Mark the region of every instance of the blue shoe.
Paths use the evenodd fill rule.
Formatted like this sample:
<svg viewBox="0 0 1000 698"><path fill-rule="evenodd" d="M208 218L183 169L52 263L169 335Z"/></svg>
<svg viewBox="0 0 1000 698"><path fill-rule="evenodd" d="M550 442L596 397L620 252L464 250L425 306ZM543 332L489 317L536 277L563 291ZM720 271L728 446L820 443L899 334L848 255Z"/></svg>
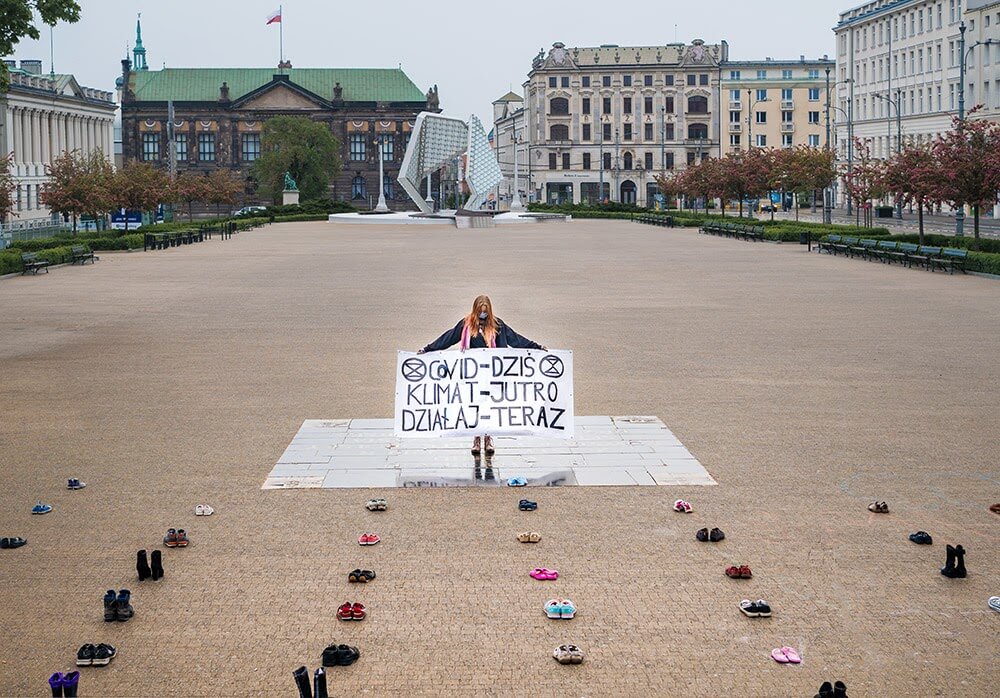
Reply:
<svg viewBox="0 0 1000 698"><path fill-rule="evenodd" d="M508 479L507 485L510 487L522 487L527 485L527 480L522 477L513 477Z"/></svg>
<svg viewBox="0 0 1000 698"><path fill-rule="evenodd" d="M52 506L38 502L33 508L31 514L44 514L48 513L52 510Z"/></svg>
<svg viewBox="0 0 1000 698"><path fill-rule="evenodd" d="M571 619L575 616L576 608L572 601L568 599L563 599L560 608L560 619Z"/></svg>
<svg viewBox="0 0 1000 698"><path fill-rule="evenodd" d="M530 500L524 499L519 501L519 509L522 511L533 511L537 509L537 503Z"/></svg>
<svg viewBox="0 0 1000 698"><path fill-rule="evenodd" d="M81 482L78 478L69 478L68 481L67 488L71 490L77 490L82 489L86 487L86 483Z"/></svg>

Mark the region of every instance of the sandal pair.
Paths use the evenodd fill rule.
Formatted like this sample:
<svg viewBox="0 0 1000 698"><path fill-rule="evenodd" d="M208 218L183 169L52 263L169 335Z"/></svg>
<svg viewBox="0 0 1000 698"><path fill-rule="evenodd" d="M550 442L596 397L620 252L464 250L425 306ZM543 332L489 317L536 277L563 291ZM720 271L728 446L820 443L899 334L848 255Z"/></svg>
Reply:
<svg viewBox="0 0 1000 698"><path fill-rule="evenodd" d="M735 579L748 579L752 578L752 571L748 566L742 565L744 566L731 566L725 569L725 574L729 577Z"/></svg>
<svg viewBox="0 0 1000 698"><path fill-rule="evenodd" d="M540 542L541 538L540 534L533 532L524 532L517 535L518 542L527 543L535 543Z"/></svg>
<svg viewBox="0 0 1000 698"><path fill-rule="evenodd" d="M366 583L375 579L377 574L374 571L370 570L355 569L349 573L349 582L356 583Z"/></svg>
<svg viewBox="0 0 1000 698"><path fill-rule="evenodd" d="M387 511L387 501L383 498L377 498L375 499L369 499L366 504L366 508L370 511Z"/></svg>
<svg viewBox="0 0 1000 698"><path fill-rule="evenodd" d="M684 500L677 499L673 506L674 511L681 513L691 513L693 509L690 503Z"/></svg>
<svg viewBox="0 0 1000 698"><path fill-rule="evenodd" d="M575 645L562 645L554 649L553 656L560 664L578 664L583 663L584 655L581 649Z"/></svg>
<svg viewBox="0 0 1000 698"><path fill-rule="evenodd" d="M801 664L801 657L795 649L790 647L782 647L772 650L771 657L777 662L781 664Z"/></svg>
<svg viewBox="0 0 1000 698"><path fill-rule="evenodd" d="M559 575L558 571L545 568L534 568L528 575L535 579L542 581L553 581L558 579Z"/></svg>
<svg viewBox="0 0 1000 698"><path fill-rule="evenodd" d="M365 619L366 615L366 609L364 605L360 603L345 602L337 611L337 619L345 621L361 621Z"/></svg>
<svg viewBox="0 0 1000 698"><path fill-rule="evenodd" d="M706 528L701 528L696 533L696 540L703 542L719 542L725 538L724 532L718 528L714 528L710 531Z"/></svg>
<svg viewBox="0 0 1000 698"><path fill-rule="evenodd" d="M888 504L884 501L877 501L877 500L868 505L868 510L874 513L889 513L889 509Z"/></svg>
<svg viewBox="0 0 1000 698"><path fill-rule="evenodd" d="M519 510L524 511L532 511L536 510L538 506L536 502L531 500L523 499L519 503Z"/></svg>
<svg viewBox="0 0 1000 698"><path fill-rule="evenodd" d="M27 543L26 539L18 537L3 538L0 538L0 549L12 549L21 547Z"/></svg>

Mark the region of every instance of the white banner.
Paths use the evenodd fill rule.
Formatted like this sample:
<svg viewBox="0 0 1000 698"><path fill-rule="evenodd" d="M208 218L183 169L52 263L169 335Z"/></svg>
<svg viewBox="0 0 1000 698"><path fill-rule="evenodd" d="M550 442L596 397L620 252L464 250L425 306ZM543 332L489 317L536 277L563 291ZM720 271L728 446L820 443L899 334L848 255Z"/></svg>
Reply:
<svg viewBox="0 0 1000 698"><path fill-rule="evenodd" d="M527 349L473 349L463 352L451 351L422 354L400 351L397 358L394 428L396 437L432 438L489 435L528 435L564 438L574 438L574 416L572 352L567 350L547 351Z"/></svg>

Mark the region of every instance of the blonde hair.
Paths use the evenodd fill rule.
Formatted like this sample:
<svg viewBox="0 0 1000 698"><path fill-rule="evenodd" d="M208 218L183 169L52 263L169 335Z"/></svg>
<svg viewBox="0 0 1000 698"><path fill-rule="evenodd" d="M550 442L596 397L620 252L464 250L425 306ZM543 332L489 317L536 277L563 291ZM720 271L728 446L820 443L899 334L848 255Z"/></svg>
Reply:
<svg viewBox="0 0 1000 698"><path fill-rule="evenodd" d="M478 336L480 329L480 322L479 315L484 309L488 316L482 325L483 338L487 347L494 346L498 330L498 321L493 312L491 299L484 294L476 297L473 303L471 312L465 317L465 329L470 337Z"/></svg>

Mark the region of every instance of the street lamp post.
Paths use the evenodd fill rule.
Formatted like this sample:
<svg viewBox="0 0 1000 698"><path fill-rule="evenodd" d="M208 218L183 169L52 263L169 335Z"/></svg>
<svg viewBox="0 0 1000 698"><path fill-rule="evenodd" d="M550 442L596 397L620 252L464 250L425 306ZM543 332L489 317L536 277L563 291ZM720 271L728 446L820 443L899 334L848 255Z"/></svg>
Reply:
<svg viewBox="0 0 1000 698"><path fill-rule="evenodd" d="M965 77L967 66L967 57L970 52L980 45L989 45L1000 43L991 38L984 41L979 41L966 48L965 34L967 29L966 24L962 21L959 28L960 34L959 48L960 54L960 75L958 105L958 118L960 122L965 122ZM964 203L961 203L956 212L956 236L964 236Z"/></svg>
<svg viewBox="0 0 1000 698"><path fill-rule="evenodd" d="M883 95L879 93L873 93L874 97L884 100L896 110L896 123L897 129L896 147L895 151L898 156L901 151L901 138L902 134L901 125L901 88L896 88L896 99L894 100L887 95ZM902 201L897 201L895 215L897 219L902 219ZM889 127L891 130L891 112L887 108Z"/></svg>
<svg viewBox="0 0 1000 698"><path fill-rule="evenodd" d="M665 118L665 105L660 105L661 119L661 171L666 172L665 143L665 137L666 131L665 127L666 123Z"/></svg>
<svg viewBox="0 0 1000 698"><path fill-rule="evenodd" d="M747 147L748 153L753 146L752 139L752 122L754 114L753 110L758 104L762 103L769 102L769 98L755 100L749 107L747 121L748 126L747 133ZM753 90L748 88L748 103L753 95Z"/></svg>
<svg viewBox="0 0 1000 698"><path fill-rule="evenodd" d="M381 213L388 213L390 210L387 205L385 197L384 174L384 146L383 144L384 134L380 134L376 140L377 146L377 155L379 166L379 196L375 211Z"/></svg>
<svg viewBox="0 0 1000 698"><path fill-rule="evenodd" d="M614 174L615 194L614 194L620 204L620 198L619 183L620 175L619 154L620 150L619 135L619 129L615 128L615 139L614 143L615 147L615 156L613 174Z"/></svg>
<svg viewBox="0 0 1000 698"><path fill-rule="evenodd" d="M516 129L513 133L514 163L514 190L510 206L510 211L522 211L524 207L519 195L518 153L518 139Z"/></svg>
<svg viewBox="0 0 1000 698"><path fill-rule="evenodd" d="M604 179L604 162L603 155L604 135L603 137L604 124L603 119L600 125L601 129L599 141L599 190L598 203L603 203L604 197L603 198L604 189L603 191Z"/></svg>
<svg viewBox="0 0 1000 698"><path fill-rule="evenodd" d="M825 147L829 155L831 151L830 91L831 90L830 77L831 69L829 65L825 68L826 88L825 125ZM826 224L832 224L832 212L831 191L829 183L823 190L824 202L823 222Z"/></svg>

